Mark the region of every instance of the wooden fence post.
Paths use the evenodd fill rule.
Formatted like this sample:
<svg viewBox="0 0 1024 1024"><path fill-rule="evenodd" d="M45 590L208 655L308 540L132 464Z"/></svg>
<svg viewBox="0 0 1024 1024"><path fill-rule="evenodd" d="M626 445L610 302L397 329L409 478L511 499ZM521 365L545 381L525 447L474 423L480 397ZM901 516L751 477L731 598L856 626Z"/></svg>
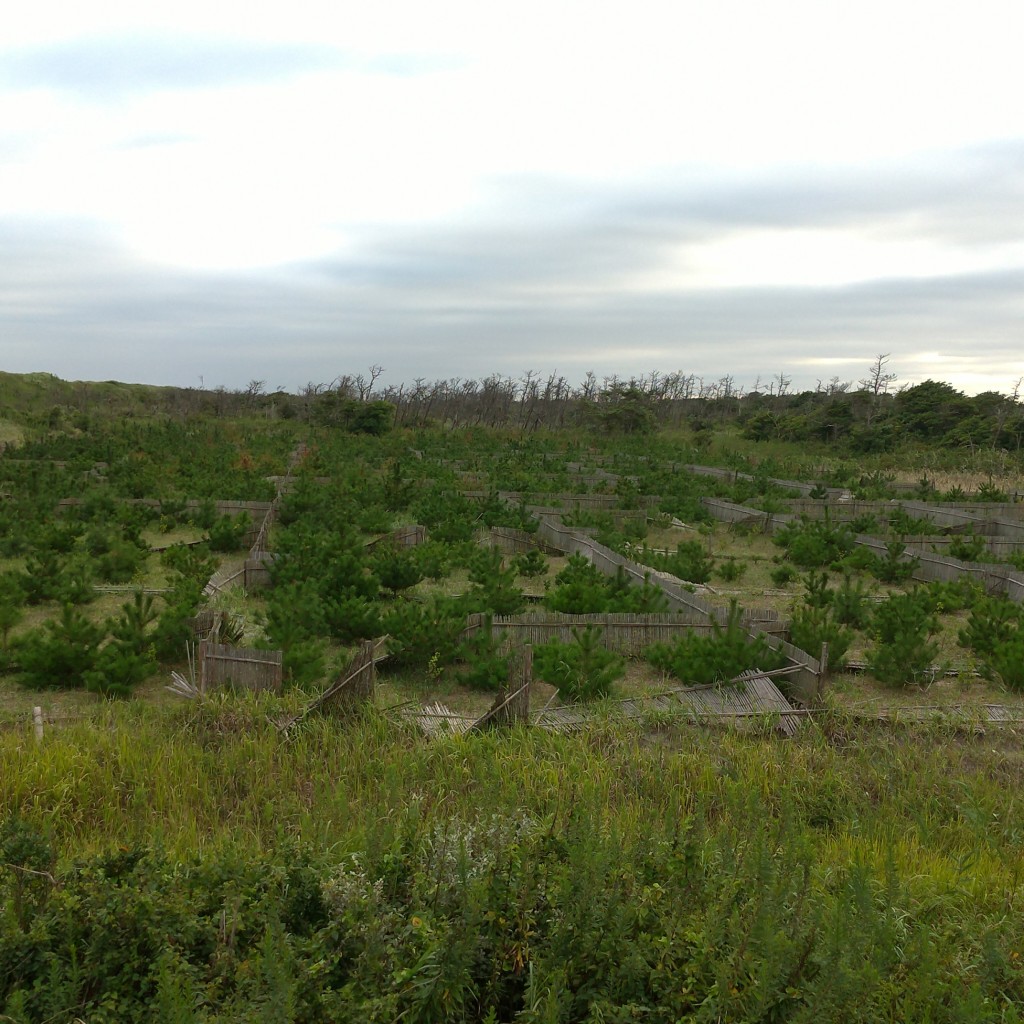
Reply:
<svg viewBox="0 0 1024 1024"><path fill-rule="evenodd" d="M505 686L496 698L492 706L471 728L475 731L498 726L511 726L529 723L530 689L532 681L532 645L527 644L512 652L510 659L508 678Z"/></svg>
<svg viewBox="0 0 1024 1024"><path fill-rule="evenodd" d="M42 741L44 732L44 724L42 711L41 707L37 706L33 708L33 714L34 732L36 741Z"/></svg>

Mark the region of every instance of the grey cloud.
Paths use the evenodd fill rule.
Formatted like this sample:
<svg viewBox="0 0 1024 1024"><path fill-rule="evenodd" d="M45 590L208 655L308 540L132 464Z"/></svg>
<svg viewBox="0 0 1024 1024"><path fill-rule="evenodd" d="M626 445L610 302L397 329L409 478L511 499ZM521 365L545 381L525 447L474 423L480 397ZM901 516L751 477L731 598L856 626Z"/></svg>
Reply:
<svg viewBox="0 0 1024 1024"><path fill-rule="evenodd" d="M786 227L838 227L862 225L866 222L914 219L914 231L963 243L983 243L1020 238L1020 213L1024 200L1024 138L961 150L930 154L903 162L862 168L831 169L799 168L774 176L683 186L664 180L653 182L647 195L625 198L623 213L642 222L686 231Z"/></svg>
<svg viewBox="0 0 1024 1024"><path fill-rule="evenodd" d="M798 171L787 178L690 185L663 181L602 190L592 186L575 189L557 179L530 178L492 183L491 201L504 214L501 222L417 231L378 231L364 238L356 258L325 260L315 269L335 280L413 291L473 290L476 302L534 294L539 298L622 287L624 281L661 265L669 248L675 254L728 233L758 228L865 228L886 235L940 240L964 246L1020 241L1024 213L1024 141L946 155L933 166L913 165L865 174L849 171L824 178Z"/></svg>
<svg viewBox="0 0 1024 1024"><path fill-rule="evenodd" d="M747 386L782 370L792 373L799 386L813 386L816 372L797 361L824 355L869 359L878 351L892 351L895 370L916 351L973 352L982 372L1005 365L1008 384L1020 355L1016 329L1024 313L1024 272L967 276L928 281L888 281L835 289L755 289L638 295L610 292L540 302L492 292L488 302L452 281L439 290L395 288L392 281L344 283L308 274L203 276L132 265L100 235L83 228L69 241L32 227L5 225L0 234L0 313L3 321L3 368L16 371L47 370L69 378L141 380L162 383L242 386L253 377L293 388L379 363L388 370L386 381L481 376L495 372L519 375L526 369L559 370L575 381L587 370L628 375L652 369L680 369L713 379L728 374Z"/></svg>
<svg viewBox="0 0 1024 1024"><path fill-rule="evenodd" d="M1024 268L940 278L879 280L844 287L639 291L630 288L672 252L757 222L793 226L843 223L886 231L903 225L909 209L924 232L946 232L969 244L1017 232L1022 220L1020 143L946 157L933 168L908 168L905 176L842 174L816 184L810 174L790 180L729 182L697 189L663 182L630 188L575 187L565 181L534 178L496 183L487 223L409 228L362 228L347 255L265 274L201 275L135 264L101 232L89 226L0 222L0 353L10 370L45 369L68 376L194 384L197 378L239 387L254 377L292 388L378 363L388 368L388 381L558 369L575 379L591 368L601 374L680 369L713 378L729 373L742 385L786 369L801 386L814 386L815 371L799 361L826 356L868 361L879 351L891 352L897 373L900 359L931 351L972 359L978 372L1006 372L1007 385L1022 372L1019 324L1024 321Z"/></svg>

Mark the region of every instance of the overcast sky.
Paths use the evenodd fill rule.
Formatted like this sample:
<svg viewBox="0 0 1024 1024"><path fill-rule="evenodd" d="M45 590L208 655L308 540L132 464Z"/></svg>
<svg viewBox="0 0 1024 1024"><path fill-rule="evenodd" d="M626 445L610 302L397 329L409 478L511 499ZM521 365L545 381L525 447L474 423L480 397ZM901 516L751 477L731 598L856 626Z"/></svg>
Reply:
<svg viewBox="0 0 1024 1024"><path fill-rule="evenodd" d="M834 378L858 381L878 353L888 353L901 383L940 378L968 391L1012 391L1024 364L1024 3L1008 2L782 2L735 0L655 2L294 2L285 4L37 0L6 12L0 40L0 370L169 384L240 387L255 379L290 390L383 365L383 382L556 372L569 378L681 370L712 379L728 374L745 389L783 372L800 389Z"/></svg>

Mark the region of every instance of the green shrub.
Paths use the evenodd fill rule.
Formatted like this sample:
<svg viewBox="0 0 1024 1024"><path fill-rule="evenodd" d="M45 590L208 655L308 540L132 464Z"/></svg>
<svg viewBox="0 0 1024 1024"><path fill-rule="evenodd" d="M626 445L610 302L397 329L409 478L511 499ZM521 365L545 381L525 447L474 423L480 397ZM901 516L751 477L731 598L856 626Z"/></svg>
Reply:
<svg viewBox="0 0 1024 1024"><path fill-rule="evenodd" d="M983 587L979 582L964 578L948 581L930 581L917 589L925 595L932 611L939 613L953 613L973 607L986 596Z"/></svg>
<svg viewBox="0 0 1024 1024"><path fill-rule="evenodd" d="M790 640L794 645L815 657L820 653L822 643L828 643L828 669L833 672L840 671L845 664L846 657L853 640L853 633L837 621L831 607L814 607L804 606L794 611L790 624Z"/></svg>
<svg viewBox="0 0 1024 1024"><path fill-rule="evenodd" d="M931 668L938 652L937 646L928 641L929 636L938 631L938 623L930 609L926 593L916 591L905 595L894 595L878 606L872 619L872 630L877 643L868 653L868 668L879 681L896 686L920 685L932 680Z"/></svg>
<svg viewBox="0 0 1024 1024"><path fill-rule="evenodd" d="M539 549L532 549L514 558L513 564L517 574L528 578L541 576L547 573L548 565L547 559Z"/></svg>
<svg viewBox="0 0 1024 1024"><path fill-rule="evenodd" d="M24 619L23 603L24 599L24 593L17 575L10 573L0 574L0 642L6 647L9 641L10 631Z"/></svg>
<svg viewBox="0 0 1024 1024"><path fill-rule="evenodd" d="M217 560L211 556L209 548L206 544L198 544L188 545L180 543L171 546L160 552L160 562L166 568L188 579L204 583L215 573L217 566Z"/></svg>
<svg viewBox="0 0 1024 1024"><path fill-rule="evenodd" d="M392 545L384 545L376 550L371 561L371 567L383 587L395 594L414 586L423 579L423 571L421 563L414 553L414 549L399 549Z"/></svg>
<svg viewBox="0 0 1024 1024"><path fill-rule="evenodd" d="M971 534L953 537L946 550L949 557L966 562L977 562L990 561L987 543L984 537Z"/></svg>
<svg viewBox="0 0 1024 1024"><path fill-rule="evenodd" d="M1018 628L1009 636L999 641L985 657L983 662L985 675L995 680L1007 688L1016 692L1024 691L1024 630Z"/></svg>
<svg viewBox="0 0 1024 1024"><path fill-rule="evenodd" d="M790 564L784 563L770 571L770 577L773 583L778 587L784 587L790 583L798 577L798 570Z"/></svg>
<svg viewBox="0 0 1024 1024"><path fill-rule="evenodd" d="M78 688L85 685L86 675L95 668L100 646L105 634L102 628L92 623L79 611L67 603L59 616L20 638L15 648L15 656L22 673L21 682L27 686L39 689L64 688Z"/></svg>
<svg viewBox="0 0 1024 1024"><path fill-rule="evenodd" d="M252 525L252 520L247 513L242 512L234 517L224 515L217 518L209 530L208 544L211 550L215 552L233 552L241 550L245 547L245 538Z"/></svg>
<svg viewBox="0 0 1024 1024"><path fill-rule="evenodd" d="M858 544L851 552L838 561L831 564L831 568L847 573L854 572L864 572L875 574L878 567L878 556L868 547Z"/></svg>
<svg viewBox="0 0 1024 1024"><path fill-rule="evenodd" d="M704 544L696 539L679 542L674 553L664 560L663 564L650 563L654 568L668 572L682 580L697 584L707 583L710 578L714 563L707 553Z"/></svg>
<svg viewBox="0 0 1024 1024"><path fill-rule="evenodd" d="M605 697L610 693L615 681L623 675L626 666L623 658L600 645L602 630L596 627L588 627L582 631L572 627L573 643L550 641L534 648L534 675L559 688L559 693L574 701L588 701Z"/></svg>
<svg viewBox="0 0 1024 1024"><path fill-rule="evenodd" d="M880 581L892 584L897 584L909 580L920 565L920 559L915 556L906 557L906 547L902 539L893 539L886 544L886 554L878 559L872 571Z"/></svg>
<svg viewBox="0 0 1024 1024"><path fill-rule="evenodd" d="M450 664L458 656L461 635L466 623L465 607L460 601L442 598L434 598L424 602L400 600L382 614L382 630L391 637L389 648L392 663L401 666L425 668L432 662L439 665Z"/></svg>
<svg viewBox="0 0 1024 1024"><path fill-rule="evenodd" d="M320 615L328 633L343 644L348 644L358 640L375 638L383 633L381 604L356 594L345 594L339 597L320 598Z"/></svg>
<svg viewBox="0 0 1024 1024"><path fill-rule="evenodd" d="M746 562L730 557L720 561L715 570L720 579L727 582L733 582L741 578L745 573L748 567Z"/></svg>
<svg viewBox="0 0 1024 1024"><path fill-rule="evenodd" d="M871 513L864 513L856 516L850 522L850 528L855 535L874 534L878 529L878 521L875 515Z"/></svg>
<svg viewBox="0 0 1024 1024"><path fill-rule="evenodd" d="M154 673L157 667L154 648L149 635L149 628L158 618L153 597L137 591L132 600L122 605L120 616L106 625L111 637L100 649L91 669L82 674L87 689L107 697L127 698L136 686Z"/></svg>
<svg viewBox="0 0 1024 1024"><path fill-rule="evenodd" d="M666 612L669 608L668 598L661 588L651 583L648 574L639 584L620 566L613 577L606 577L606 611L611 612L637 614L654 614Z"/></svg>
<svg viewBox="0 0 1024 1024"><path fill-rule="evenodd" d="M467 598L470 607L497 615L512 615L521 612L525 605L525 598L522 591L515 585L516 571L514 564L506 569L501 552L496 548L483 548L477 550L470 564L469 580L474 586Z"/></svg>
<svg viewBox="0 0 1024 1024"><path fill-rule="evenodd" d="M975 496L975 501L986 503L1005 503L1009 502L1009 495L990 480L982 484L978 489Z"/></svg>
<svg viewBox="0 0 1024 1024"><path fill-rule="evenodd" d="M770 648L764 635L750 636L742 626L740 609L734 600L726 625L712 623L712 634L706 636L690 633L671 644L665 643L653 644L644 656L655 667L689 684L709 684L729 680L750 669L757 668L767 671L783 666L786 658Z"/></svg>
<svg viewBox="0 0 1024 1024"><path fill-rule="evenodd" d="M833 524L827 511L823 520L812 520L804 517L799 521L785 524L774 536L774 541L785 549L790 559L797 565L804 568L816 568L826 566L838 561L850 553L854 545L854 533L847 524Z"/></svg>
<svg viewBox="0 0 1024 1024"><path fill-rule="evenodd" d="M549 589L545 597L545 605L553 611L571 614L590 614L604 612L607 608L608 600L606 577L582 555L574 554L569 557L566 565L555 577L554 586Z"/></svg>
<svg viewBox="0 0 1024 1024"><path fill-rule="evenodd" d="M489 617L483 628L475 634L462 642L459 655L466 664L456 675L461 684L472 689L491 692L499 690L508 678L509 664L509 657L499 653L499 638L492 634Z"/></svg>
<svg viewBox="0 0 1024 1024"><path fill-rule="evenodd" d="M833 591L831 605L835 622L860 629L867 628L872 613L869 595L863 582L852 578L850 574L845 574L838 588Z"/></svg>
<svg viewBox="0 0 1024 1024"><path fill-rule="evenodd" d="M129 582L142 569L147 553L142 547L125 540L115 539L106 550L95 558L96 578L113 584Z"/></svg>
<svg viewBox="0 0 1024 1024"><path fill-rule="evenodd" d="M1021 612L1020 606L1004 597L983 597L977 601L971 611L967 625L959 631L958 638L961 645L982 656L992 655L996 649L1012 638L1020 630Z"/></svg>
<svg viewBox="0 0 1024 1024"><path fill-rule="evenodd" d="M896 636L892 641L878 644L868 652L867 664L869 671L881 682L895 686L923 685L933 681L932 666L938 652L937 646L929 642L925 633L904 633Z"/></svg>
<svg viewBox="0 0 1024 1024"><path fill-rule="evenodd" d="M327 645L322 639L305 639L290 644L282 653L282 673L284 687L301 689L309 687L322 681L327 673Z"/></svg>
<svg viewBox="0 0 1024 1024"><path fill-rule="evenodd" d="M448 546L434 540L429 540L412 549L413 556L423 577L432 580L437 581L447 576L450 571L450 550Z"/></svg>
<svg viewBox="0 0 1024 1024"><path fill-rule="evenodd" d="M1024 550L1018 550L1010 553L1004 556L1006 563L1021 571L1024 571Z"/></svg>
<svg viewBox="0 0 1024 1024"><path fill-rule="evenodd" d="M828 587L829 579L828 574L824 572L816 573L812 571L805 576L803 581L805 589L804 598L804 603L808 608L823 609L831 607L833 599L833 591Z"/></svg>

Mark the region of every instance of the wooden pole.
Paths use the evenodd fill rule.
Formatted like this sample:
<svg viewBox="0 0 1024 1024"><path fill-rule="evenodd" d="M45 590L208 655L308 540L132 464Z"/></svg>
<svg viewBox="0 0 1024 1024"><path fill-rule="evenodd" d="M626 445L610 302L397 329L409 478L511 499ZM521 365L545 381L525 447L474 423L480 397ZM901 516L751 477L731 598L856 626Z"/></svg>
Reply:
<svg viewBox="0 0 1024 1024"><path fill-rule="evenodd" d="M37 706L33 708L33 718L35 739L42 742L44 730L43 716L41 707Z"/></svg>

